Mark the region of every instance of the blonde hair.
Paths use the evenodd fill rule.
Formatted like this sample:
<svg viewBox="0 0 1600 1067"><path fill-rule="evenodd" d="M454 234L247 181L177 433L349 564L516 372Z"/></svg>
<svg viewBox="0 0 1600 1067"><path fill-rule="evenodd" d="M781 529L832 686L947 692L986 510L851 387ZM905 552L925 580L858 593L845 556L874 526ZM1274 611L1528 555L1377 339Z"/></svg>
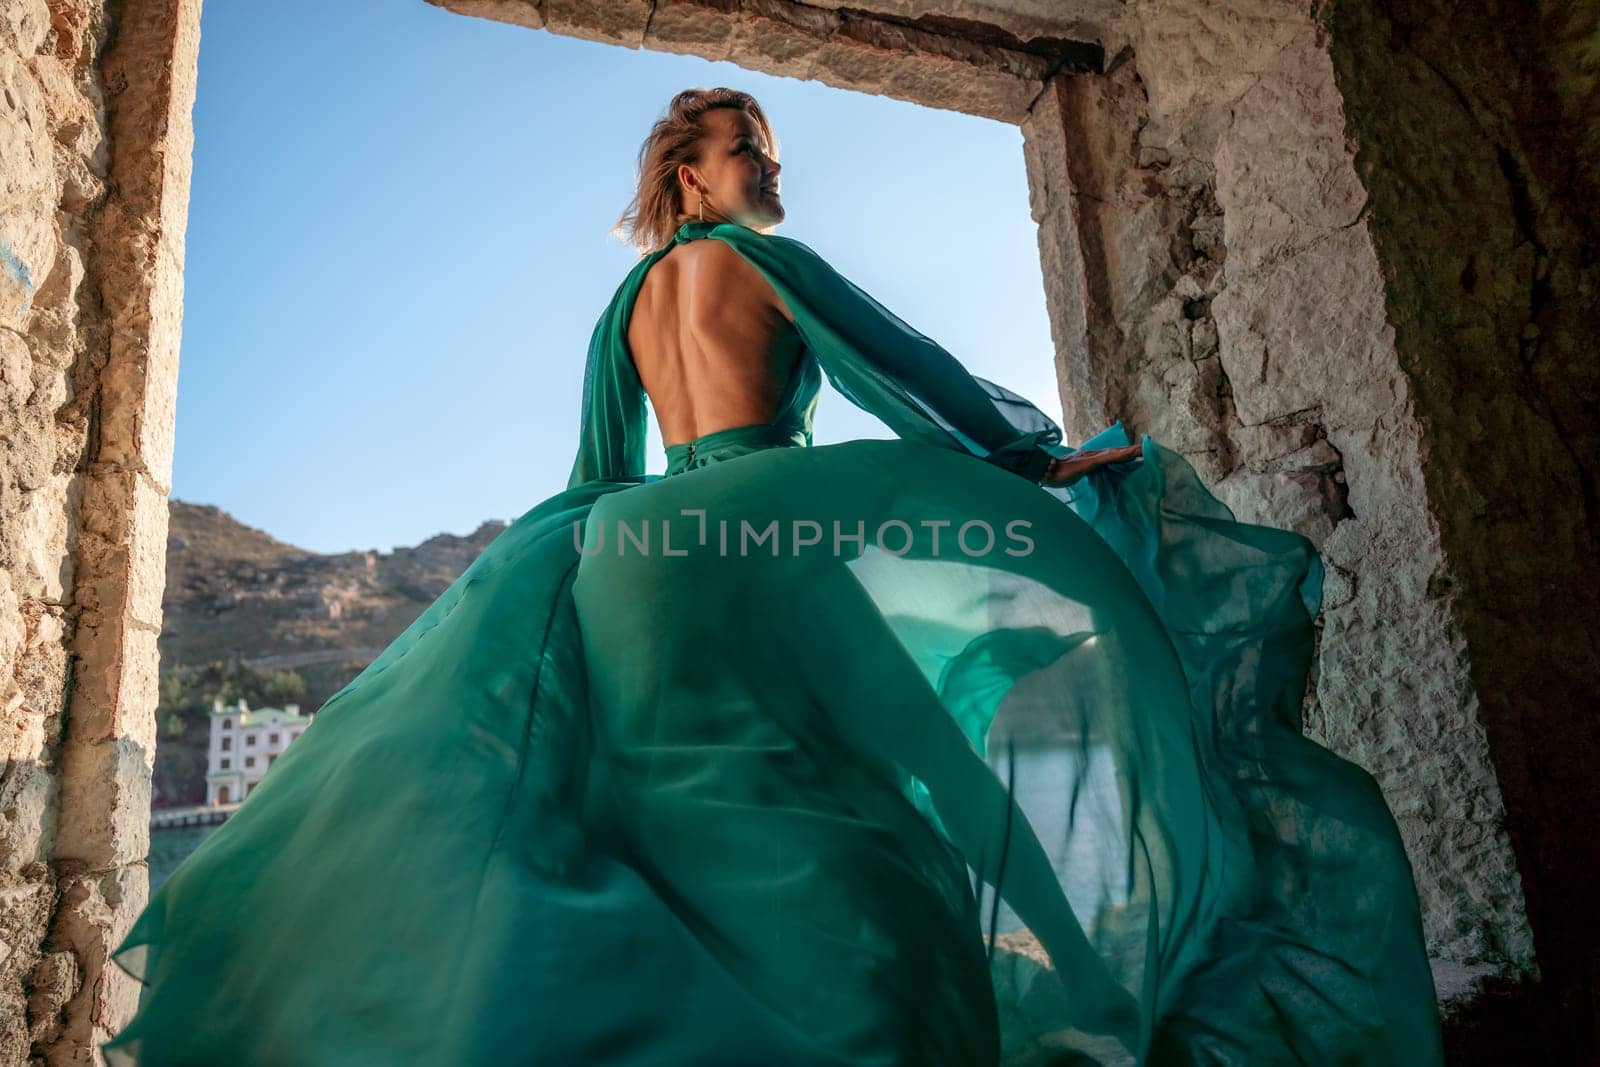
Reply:
<svg viewBox="0 0 1600 1067"><path fill-rule="evenodd" d="M679 226L678 217L683 211L683 190L675 175L679 164L698 162L699 141L707 131L702 117L715 108L741 108L749 113L767 140L769 151L776 157L777 145L768 120L756 100L747 92L721 87L706 89L686 89L674 95L663 116L653 124L638 153L636 194L610 231L646 255L669 242Z"/></svg>

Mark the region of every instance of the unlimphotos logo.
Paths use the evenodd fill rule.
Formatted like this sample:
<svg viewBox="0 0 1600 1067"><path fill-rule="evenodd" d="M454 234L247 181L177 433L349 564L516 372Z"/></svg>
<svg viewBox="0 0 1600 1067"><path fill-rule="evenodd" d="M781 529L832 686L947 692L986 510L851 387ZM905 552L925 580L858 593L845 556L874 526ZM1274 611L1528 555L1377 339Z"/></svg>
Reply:
<svg viewBox="0 0 1600 1067"><path fill-rule="evenodd" d="M697 529L672 519L573 522L574 546L581 556L626 555L684 557L696 549L714 548L718 555L799 555L806 550L830 551L835 556L860 556L870 541L865 520L856 520L853 529L837 518L826 524L808 519L752 521L747 518L711 520L705 509L681 509L679 515L698 518ZM958 554L973 559L999 550L1010 556L1027 556L1033 551L1030 520L1014 519L1004 524L1004 546L992 523L976 518L957 525L950 519L925 519L912 522L893 518L880 521L870 533L872 546L895 557L915 552L919 558Z"/></svg>

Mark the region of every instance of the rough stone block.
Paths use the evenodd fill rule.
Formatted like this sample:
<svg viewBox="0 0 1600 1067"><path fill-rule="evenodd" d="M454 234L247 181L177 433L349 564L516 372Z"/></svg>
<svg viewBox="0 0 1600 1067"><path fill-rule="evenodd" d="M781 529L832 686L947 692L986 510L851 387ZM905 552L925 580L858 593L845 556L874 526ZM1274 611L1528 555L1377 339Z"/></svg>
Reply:
<svg viewBox="0 0 1600 1067"><path fill-rule="evenodd" d="M643 44L646 26L650 19L652 7L651 0L615 0L602 4L581 0L543 0L542 12L546 27L553 32L588 40L636 49Z"/></svg>
<svg viewBox="0 0 1600 1067"><path fill-rule="evenodd" d="M426 0L431 4L459 14L503 22L532 29L544 28L544 20L537 0Z"/></svg>
<svg viewBox="0 0 1600 1067"><path fill-rule="evenodd" d="M60 760L61 808L56 846L58 858L76 860L97 869L131 863L146 857L149 845L148 828L156 705L158 700L156 634L140 629L124 628L120 634L98 634L100 640L118 642L127 667L121 671L111 668L86 671L77 683L70 711L70 740Z"/></svg>
<svg viewBox="0 0 1600 1067"><path fill-rule="evenodd" d="M720 6L689 2L658 2L650 20L644 45L652 49L698 56L711 61L728 60L733 56L737 37L736 28L742 20Z"/></svg>
<svg viewBox="0 0 1600 1067"><path fill-rule="evenodd" d="M61 900L55 919L56 934L75 947L76 954L59 953L70 958L49 960L54 979L35 983L43 995L38 1015L30 1003L30 1016L37 1020L46 1013L55 1017L55 1024L34 1038L55 1059L66 1059L78 1049L92 1049L113 1036L137 1008L139 986L122 973L109 959L109 950L124 937L148 899L148 872L143 862L102 872L83 872L62 879ZM67 993L67 1002L61 1003L61 993ZM85 1052L81 1058L86 1063L91 1058Z"/></svg>
<svg viewBox="0 0 1600 1067"><path fill-rule="evenodd" d="M17 55L0 49L0 160L4 160L4 181L0 185L0 326L21 332L39 284L55 259L56 245L54 212L56 183L48 110L35 78Z"/></svg>
<svg viewBox="0 0 1600 1067"><path fill-rule="evenodd" d="M0 47L22 56L32 55L39 51L51 27L51 14L45 0L13 0L0 6Z"/></svg>
<svg viewBox="0 0 1600 1067"><path fill-rule="evenodd" d="M54 139L71 154L85 158L94 155L102 136L94 104L78 90L73 72L61 58L51 53L31 57L28 66L39 86L49 119L49 128Z"/></svg>
<svg viewBox="0 0 1600 1067"><path fill-rule="evenodd" d="M13 518L17 524L14 532L22 552L15 577L19 591L27 595L59 602L67 599L74 568L70 553L70 476L56 476L39 488L23 494L21 506Z"/></svg>

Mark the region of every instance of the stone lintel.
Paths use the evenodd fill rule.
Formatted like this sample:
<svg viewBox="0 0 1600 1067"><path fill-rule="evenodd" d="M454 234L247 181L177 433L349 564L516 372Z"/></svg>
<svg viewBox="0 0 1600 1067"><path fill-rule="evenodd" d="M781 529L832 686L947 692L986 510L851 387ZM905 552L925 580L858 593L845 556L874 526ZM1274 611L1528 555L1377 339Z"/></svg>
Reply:
<svg viewBox="0 0 1600 1067"><path fill-rule="evenodd" d="M690 55L714 61L735 61L742 67L771 75L819 81L831 86L1014 123L1022 122L1047 77L1062 70L1099 70L1104 52L1095 40L1042 35L1023 38L984 22L940 16L905 17L850 8L832 8L783 0L618 0L602 4L561 0L427 0L447 10L599 42Z"/></svg>

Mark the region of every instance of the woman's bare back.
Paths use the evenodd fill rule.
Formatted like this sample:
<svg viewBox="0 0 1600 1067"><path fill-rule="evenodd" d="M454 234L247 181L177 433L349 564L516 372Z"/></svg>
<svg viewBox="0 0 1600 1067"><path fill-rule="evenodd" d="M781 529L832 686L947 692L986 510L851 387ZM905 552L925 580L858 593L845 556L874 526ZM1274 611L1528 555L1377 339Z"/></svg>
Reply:
<svg viewBox="0 0 1600 1067"><path fill-rule="evenodd" d="M627 345L661 427L664 446L681 443L721 429L771 421L804 347L789 312L765 278L735 250L717 239L680 243L649 269L634 305L627 332Z"/></svg>

